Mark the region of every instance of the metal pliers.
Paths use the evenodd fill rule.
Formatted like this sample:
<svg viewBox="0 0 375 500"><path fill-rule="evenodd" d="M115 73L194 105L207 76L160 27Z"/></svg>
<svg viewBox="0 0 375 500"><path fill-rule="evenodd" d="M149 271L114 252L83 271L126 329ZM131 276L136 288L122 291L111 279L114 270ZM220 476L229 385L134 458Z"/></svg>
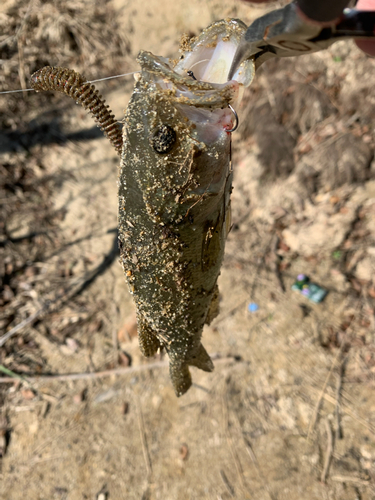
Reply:
<svg viewBox="0 0 375 500"><path fill-rule="evenodd" d="M361 11L354 9L344 9L349 0L296 0L280 9L272 11L255 20L247 30L235 54L231 68L228 75L230 81L243 60L253 58L256 70L266 61L274 57L286 57L307 54L326 49L336 41L349 38L364 39L375 39L375 11Z"/></svg>

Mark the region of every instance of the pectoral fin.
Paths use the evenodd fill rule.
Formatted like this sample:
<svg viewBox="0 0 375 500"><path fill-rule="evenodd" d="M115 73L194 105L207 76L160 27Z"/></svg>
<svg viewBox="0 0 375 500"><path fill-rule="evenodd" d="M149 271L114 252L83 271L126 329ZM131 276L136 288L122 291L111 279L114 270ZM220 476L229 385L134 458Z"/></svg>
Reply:
<svg viewBox="0 0 375 500"><path fill-rule="evenodd" d="M160 342L155 334L155 333L143 319L139 314L137 318L138 336L139 346L142 353L145 357L150 357L156 354L157 351L161 346Z"/></svg>

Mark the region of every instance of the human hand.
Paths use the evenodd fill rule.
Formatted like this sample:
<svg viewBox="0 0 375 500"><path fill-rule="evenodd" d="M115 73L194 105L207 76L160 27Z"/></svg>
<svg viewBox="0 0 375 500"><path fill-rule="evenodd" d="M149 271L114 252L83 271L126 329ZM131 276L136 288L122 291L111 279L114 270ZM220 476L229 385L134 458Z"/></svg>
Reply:
<svg viewBox="0 0 375 500"><path fill-rule="evenodd" d="M371 56L375 56L375 41L369 40L357 40L356 43L359 48L367 54ZM374 11L375 9L375 0L358 0L356 7L358 10L362 10L367 11L365 10ZM258 3L256 4L265 3L269 3L274 0L242 0L251 3ZM313 22L316 24L316 21Z"/></svg>

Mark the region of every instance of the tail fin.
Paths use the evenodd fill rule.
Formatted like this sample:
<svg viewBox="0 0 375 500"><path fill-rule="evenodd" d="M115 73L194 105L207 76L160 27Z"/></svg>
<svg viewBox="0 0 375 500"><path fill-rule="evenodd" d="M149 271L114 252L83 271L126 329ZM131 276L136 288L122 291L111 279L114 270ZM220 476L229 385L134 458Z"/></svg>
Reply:
<svg viewBox="0 0 375 500"><path fill-rule="evenodd" d="M170 362L169 366L170 376L175 392L178 397L186 393L192 384L191 376L188 365L194 366L207 372L213 372L214 366L210 357L204 348L202 344L200 344L194 356L190 357L188 360L180 362L170 356Z"/></svg>

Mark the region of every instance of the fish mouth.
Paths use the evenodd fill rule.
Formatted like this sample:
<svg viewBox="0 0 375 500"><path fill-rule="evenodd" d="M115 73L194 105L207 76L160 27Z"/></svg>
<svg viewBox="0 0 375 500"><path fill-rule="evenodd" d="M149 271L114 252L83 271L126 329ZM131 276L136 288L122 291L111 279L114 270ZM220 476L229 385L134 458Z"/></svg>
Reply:
<svg viewBox="0 0 375 500"><path fill-rule="evenodd" d="M244 61L236 71L231 81L227 81L227 76L231 67L236 51L246 31L246 26L242 21L235 19L216 21L208 27L197 37L187 40L183 38L180 49L181 55L179 60L175 61L154 55L149 52L141 51L136 59L142 68L142 76L145 81L156 84L156 88L163 90L174 90L176 99L186 95L193 100L189 104L196 107L221 108L224 100L228 104L235 99L238 87L244 88L250 85L255 75L255 66L252 59ZM212 97L215 91L222 96Z"/></svg>
<svg viewBox="0 0 375 500"><path fill-rule="evenodd" d="M182 53L178 62L155 56L149 52L141 51L137 59L143 69L141 75L143 80L154 86L154 89L166 98L173 101L179 112L195 126L198 138L204 142L209 143L217 140L221 133L231 131L233 124L233 114L229 107L237 108L243 96L244 88L250 85L255 73L254 61L248 60L243 62L234 75L232 80L227 81L227 77L238 46L246 30L246 26L242 21L235 19L214 22L197 37L190 40L183 40L181 49Z"/></svg>
<svg viewBox="0 0 375 500"><path fill-rule="evenodd" d="M190 73L196 80L216 84L225 84L237 49L246 30L246 26L242 21L235 19L217 21L207 28L197 37L189 41L182 40L181 47L182 54L179 61L174 68L174 71L182 75ZM246 60L235 72L232 80L234 80L246 87L250 85L253 79L255 72L254 64L252 60Z"/></svg>

